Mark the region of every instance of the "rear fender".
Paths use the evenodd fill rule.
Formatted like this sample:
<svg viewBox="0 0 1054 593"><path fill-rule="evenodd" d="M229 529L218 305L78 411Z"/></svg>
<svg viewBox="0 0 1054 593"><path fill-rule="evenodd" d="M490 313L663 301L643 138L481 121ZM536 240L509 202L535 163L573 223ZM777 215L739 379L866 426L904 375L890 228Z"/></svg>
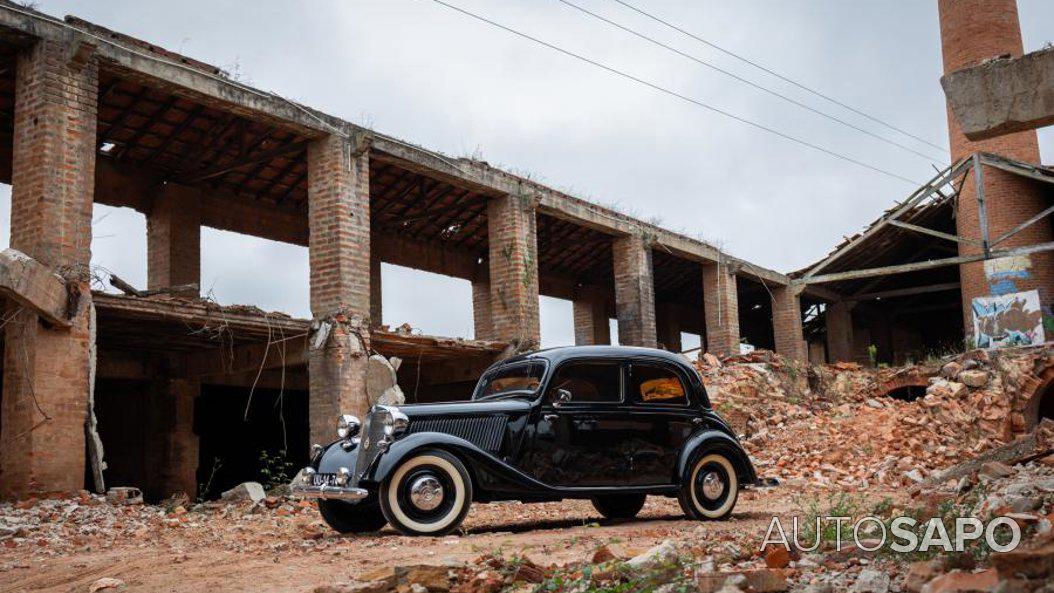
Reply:
<svg viewBox="0 0 1054 593"><path fill-rule="evenodd" d="M753 485L757 480L755 470L747 454L738 441L726 433L716 430L705 430L690 437L682 450L678 460L677 470L678 482L681 483L688 478L689 463L694 455L708 453L712 451L726 454L735 467L740 485L745 486Z"/></svg>

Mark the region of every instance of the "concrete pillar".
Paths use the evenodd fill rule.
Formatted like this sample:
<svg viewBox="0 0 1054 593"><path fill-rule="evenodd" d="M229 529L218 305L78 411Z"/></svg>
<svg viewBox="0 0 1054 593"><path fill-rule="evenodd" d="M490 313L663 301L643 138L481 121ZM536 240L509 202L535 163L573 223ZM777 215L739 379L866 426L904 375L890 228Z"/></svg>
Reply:
<svg viewBox="0 0 1054 593"><path fill-rule="evenodd" d="M654 286L651 249L644 237L637 235L616 238L612 243L614 270L616 310L619 340L620 345L633 346L655 347L657 342L656 337Z"/></svg>
<svg viewBox="0 0 1054 593"><path fill-rule="evenodd" d="M800 292L797 287L781 286L771 287L772 302L773 327L776 351L789 359L804 362L808 362L808 347L803 335L802 318L800 303Z"/></svg>
<svg viewBox="0 0 1054 593"><path fill-rule="evenodd" d="M95 164L98 81L98 66L95 59L73 61L68 46L48 41L38 41L18 54L15 79L10 245L66 276L76 300L71 329L59 329L41 323L37 316L24 310L6 323L2 407L0 421L0 496L11 498L33 493L78 490L85 485L85 421L87 412L92 343L89 279L90 246Z"/></svg>
<svg viewBox="0 0 1054 593"><path fill-rule="evenodd" d="M489 275L491 292L490 303L493 335L496 340L520 343L521 348L536 348L540 341L539 298L536 222L535 205L528 198L512 195L507 195L499 198L492 198L488 204Z"/></svg>
<svg viewBox="0 0 1054 593"><path fill-rule="evenodd" d="M375 250L371 250L370 265L370 313L371 327L380 327L383 323L382 286L382 281L381 260Z"/></svg>
<svg viewBox="0 0 1054 593"><path fill-rule="evenodd" d="M938 0L944 72L949 73L1001 55L1022 56L1023 48L1016 0ZM993 240L1046 208L1048 204L1039 185L1033 181L995 168L984 168L984 193L989 235ZM1036 130L1013 133L975 142L968 140L962 132L950 106L947 111L952 162L979 152L990 152L1031 163L1041 163ZM1054 253L1034 253L1023 258L1029 265L1023 277L1010 278L1010 292L1038 289L1042 306L1049 307L1054 301ZM965 334L972 334L972 298L992 294L982 261L960 265L960 276ZM958 235L980 240L980 222L974 173L967 177L958 198L956 222ZM1049 242L1054 239L1050 223L1042 220L999 244L1000 250ZM982 250L978 244L960 242L959 255L977 254Z"/></svg>
<svg viewBox="0 0 1054 593"><path fill-rule="evenodd" d="M853 360L853 327L851 311L856 302L838 302L828 303L825 312L825 320L827 336L827 357L829 362L848 362Z"/></svg>
<svg viewBox="0 0 1054 593"><path fill-rule="evenodd" d="M671 303L664 303L656 306L657 338L660 347L673 352L680 352L682 349L680 319L675 305Z"/></svg>
<svg viewBox="0 0 1054 593"><path fill-rule="evenodd" d="M154 406L159 420L155 433L160 439L161 453L158 489L163 498L184 492L193 500L197 495L197 473L199 461L199 438L194 429L194 412L195 400L200 394L200 381L178 378L167 378L160 381L155 392Z"/></svg>
<svg viewBox="0 0 1054 593"><path fill-rule="evenodd" d="M703 265L702 269L704 304L704 316L706 332L706 351L717 356L727 356L738 354L740 339L737 284L735 274L726 266L715 263Z"/></svg>
<svg viewBox="0 0 1054 593"><path fill-rule="evenodd" d="M318 329L311 339L309 353L309 420L311 442L322 443L332 440L335 423L339 414L349 413L363 416L370 407L365 387L367 354L369 350L370 273L369 157L367 151L357 151L352 141L332 135L312 142L308 150L309 246L311 307Z"/></svg>
<svg viewBox="0 0 1054 593"><path fill-rule="evenodd" d="M597 295L589 294L577 295L573 302L573 317L575 340L575 345L605 345L610 344L610 329L605 300Z"/></svg>
<svg viewBox="0 0 1054 593"><path fill-rule="evenodd" d="M191 283L200 284L200 271L201 253L200 249L201 207L200 194L193 189L167 184L161 188L153 199L147 217L148 276L147 289L158 289ZM199 290L189 291L183 296L198 297Z"/></svg>
<svg viewBox="0 0 1054 593"><path fill-rule="evenodd" d="M494 340L492 321L491 294L491 288L488 278L472 280L472 296L474 331L474 339L479 340Z"/></svg>

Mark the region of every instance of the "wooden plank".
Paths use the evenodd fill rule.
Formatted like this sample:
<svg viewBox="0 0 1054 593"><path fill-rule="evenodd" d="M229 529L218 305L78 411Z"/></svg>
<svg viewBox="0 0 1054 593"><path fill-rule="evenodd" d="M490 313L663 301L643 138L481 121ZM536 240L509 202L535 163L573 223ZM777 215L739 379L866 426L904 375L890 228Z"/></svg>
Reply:
<svg viewBox="0 0 1054 593"><path fill-rule="evenodd" d="M1005 233L996 239L991 245L994 246L1002 242L1006 239L1016 234L1054 212L1054 206L1051 206L1024 222L1020 224L1013 229Z"/></svg>
<svg viewBox="0 0 1054 593"><path fill-rule="evenodd" d="M306 150L310 141L300 141L260 152L218 167L178 180L177 183L192 184L223 175L237 169L296 152Z"/></svg>
<svg viewBox="0 0 1054 593"><path fill-rule="evenodd" d="M801 283L808 284L834 282L864 278L905 273L980 261L987 259L983 253L921 262L842 272L811 277L802 278ZM1007 257L1054 250L1054 241L1030 246L1006 250L995 250L990 252L990 258Z"/></svg>
<svg viewBox="0 0 1054 593"><path fill-rule="evenodd" d="M978 243L978 240L961 237L912 224L896 220L890 220L889 224L893 226L943 239L954 242L965 243Z"/></svg>
<svg viewBox="0 0 1054 593"><path fill-rule="evenodd" d="M944 283L900 289L896 289L851 295L851 300L866 300L888 298L892 298L955 290L959 290L961 286L959 282Z"/></svg>
<svg viewBox="0 0 1054 593"><path fill-rule="evenodd" d="M987 258L991 256L991 246L989 238L989 230L987 213L985 199L985 188L983 167L979 153L975 153L972 157L973 167L973 172L975 176L975 188L976 200L978 204L978 210L980 230L982 239L982 248Z"/></svg>

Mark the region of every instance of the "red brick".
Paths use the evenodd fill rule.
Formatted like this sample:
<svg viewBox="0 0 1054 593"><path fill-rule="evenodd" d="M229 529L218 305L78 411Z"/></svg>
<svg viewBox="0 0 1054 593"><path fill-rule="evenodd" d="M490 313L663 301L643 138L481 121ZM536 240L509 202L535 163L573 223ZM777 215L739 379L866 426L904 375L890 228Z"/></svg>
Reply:
<svg viewBox="0 0 1054 593"><path fill-rule="evenodd" d="M646 238L641 236L626 236L615 239L612 243L614 270L616 310L620 345L655 347L657 342L656 333L654 286L651 249Z"/></svg>
<svg viewBox="0 0 1054 593"><path fill-rule="evenodd" d="M493 337L497 340L520 343L528 347L536 347L540 341L539 300L536 218L535 206L529 198L513 195L507 195L499 198L492 198L488 204L489 275L491 291L491 312Z"/></svg>
<svg viewBox="0 0 1054 593"><path fill-rule="evenodd" d="M719 264L708 264L703 266L702 276L706 333L706 351L718 356L726 356L739 353L740 339L737 284L735 276L727 267Z"/></svg>
<svg viewBox="0 0 1054 593"><path fill-rule="evenodd" d="M491 300L491 289L489 280L485 279L472 280L472 298L474 329L474 338L478 340L493 340Z"/></svg>
<svg viewBox="0 0 1054 593"><path fill-rule="evenodd" d="M15 445L0 447L0 496L15 497L41 491L68 491L83 488L85 471L85 422L89 389L90 297L88 285L95 160L98 67L94 59L73 68L64 45L41 41L19 54L16 73L11 212L11 246L59 272L79 289L82 303L70 329L51 328L40 323L37 316L23 310L5 326L4 372L0 440Z"/></svg>
<svg viewBox="0 0 1054 593"><path fill-rule="evenodd" d="M772 299L773 331L776 351L788 358L803 362L808 362L808 347L803 335L799 292L796 287L782 286L771 287Z"/></svg>
<svg viewBox="0 0 1054 593"><path fill-rule="evenodd" d="M827 304L825 312L825 320L827 336L827 355L829 362L836 362L841 361L845 362L853 360L853 339L852 304L844 302L836 302Z"/></svg>
<svg viewBox="0 0 1054 593"><path fill-rule="evenodd" d="M590 293L577 295L572 304L575 339L575 345L601 345L610 344L610 324L607 312L607 302L599 296Z"/></svg>
<svg viewBox="0 0 1054 593"><path fill-rule="evenodd" d="M1020 56L1023 50L1016 0L938 0L944 69L948 73L1005 54ZM986 206L990 237L994 239L1044 209L1048 205L1036 183L1000 170L985 168L984 173ZM979 151L989 152L1032 163L1040 163L1037 133L1033 131L1019 132L977 142L970 142L961 131L957 121L949 108L948 115L950 142L953 162ZM1015 282L1019 291L1039 289L1042 305L1049 306L1054 295L1054 253L1031 254L1031 278ZM967 334L972 333L971 300L990 293L982 261L960 266L964 322ZM961 237L980 239L980 227L974 177L971 173L959 195L957 231ZM1040 222L999 244L999 249L1048 242L1053 239L1050 224ZM960 242L959 251L961 255L980 253L980 247Z"/></svg>
<svg viewBox="0 0 1054 593"><path fill-rule="evenodd" d="M148 289L156 289L185 284L195 283L200 284L200 257L201 199L198 191L172 184L166 184L153 199L147 218L148 274ZM188 296L197 297L200 291L191 291Z"/></svg>

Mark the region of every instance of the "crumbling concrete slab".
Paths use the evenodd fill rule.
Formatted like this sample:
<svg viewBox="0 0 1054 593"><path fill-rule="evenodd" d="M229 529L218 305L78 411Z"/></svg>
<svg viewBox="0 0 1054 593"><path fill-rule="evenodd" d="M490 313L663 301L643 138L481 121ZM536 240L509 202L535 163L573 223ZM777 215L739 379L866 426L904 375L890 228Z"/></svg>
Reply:
<svg viewBox="0 0 1054 593"><path fill-rule="evenodd" d="M1016 58L998 58L975 66L950 73L942 77L941 83L956 119L967 138L976 141L1015 132L1033 129L1054 124L1054 48L1047 48Z"/></svg>
<svg viewBox="0 0 1054 593"><path fill-rule="evenodd" d="M22 252L10 248L0 252L0 295L12 299L22 305L28 307L51 323L64 327L70 327L69 306L70 299L65 280L50 269Z"/></svg>

